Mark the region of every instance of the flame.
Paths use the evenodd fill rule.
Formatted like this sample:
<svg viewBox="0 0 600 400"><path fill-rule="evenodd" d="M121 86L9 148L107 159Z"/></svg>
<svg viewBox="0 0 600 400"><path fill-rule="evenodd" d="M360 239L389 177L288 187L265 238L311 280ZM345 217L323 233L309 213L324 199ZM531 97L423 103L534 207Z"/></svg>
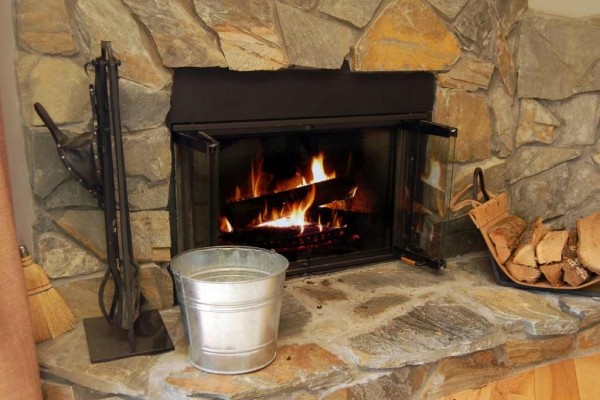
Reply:
<svg viewBox="0 0 600 400"><path fill-rule="evenodd" d="M274 193L301 187L335 178L337 172L326 173L324 166L324 154L320 153L311 159L311 169L310 173L307 172L308 177L301 173L301 171L297 171L293 177L276 182L273 182L273 176L264 171L263 159L252 160L250 167L250 172L248 182L246 187L243 191L240 186L236 186L234 194L230 200L237 201L249 198L259 197L268 193Z"/></svg>
<svg viewBox="0 0 600 400"><path fill-rule="evenodd" d="M233 232L233 228L232 226L226 217L222 216L220 222L220 229L222 232L226 232L228 233Z"/></svg>
<svg viewBox="0 0 600 400"><path fill-rule="evenodd" d="M304 227L310 224L305 217L306 212L311 206L314 201L316 193L316 187L312 185L310 191L304 199L299 202L284 205L280 211L276 210L269 211L266 208L259 218L260 220L266 222L260 222L255 226L264 227L300 227L300 233L304 232Z"/></svg>
<svg viewBox="0 0 600 400"><path fill-rule="evenodd" d="M326 173L324 167L324 155L325 154L321 153L313 157L311 167L312 177L311 184L328 180L336 177L335 170L333 173L329 174Z"/></svg>

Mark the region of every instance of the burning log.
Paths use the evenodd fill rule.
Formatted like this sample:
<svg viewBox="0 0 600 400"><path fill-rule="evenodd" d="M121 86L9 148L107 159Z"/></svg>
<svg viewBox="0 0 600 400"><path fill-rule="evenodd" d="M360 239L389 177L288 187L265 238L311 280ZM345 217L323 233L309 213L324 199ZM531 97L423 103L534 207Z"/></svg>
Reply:
<svg viewBox="0 0 600 400"><path fill-rule="evenodd" d="M519 237L524 231L526 227L526 222L517 216L511 215L502 219L489 230L488 234L496 249L498 257L503 264L510 256Z"/></svg>
<svg viewBox="0 0 600 400"><path fill-rule="evenodd" d="M537 266L535 251L537 245L546 232L546 230L543 225L540 217L534 223L528 226L519 238L516 245L512 260L513 263L536 268Z"/></svg>
<svg viewBox="0 0 600 400"><path fill-rule="evenodd" d="M569 235L569 231L553 231L546 234L536 246L536 257L539 264L548 264L562 261L562 256L563 250L567 242Z"/></svg>
<svg viewBox="0 0 600 400"><path fill-rule="evenodd" d="M252 223L266 208L271 209L279 209L285 207L286 204L290 204L301 201L309 196L314 189L315 191L315 196L312 204L319 205L330 203L336 200L342 200L353 190L356 185L353 179L344 177L332 179L284 191L247 199L225 203L222 211L225 215L230 216L235 215L235 220L229 219L234 228L239 227L244 227Z"/></svg>
<svg viewBox="0 0 600 400"><path fill-rule="evenodd" d="M577 221L577 233L579 240L577 250L578 257L583 266L596 273L600 273L600 212L588 216Z"/></svg>

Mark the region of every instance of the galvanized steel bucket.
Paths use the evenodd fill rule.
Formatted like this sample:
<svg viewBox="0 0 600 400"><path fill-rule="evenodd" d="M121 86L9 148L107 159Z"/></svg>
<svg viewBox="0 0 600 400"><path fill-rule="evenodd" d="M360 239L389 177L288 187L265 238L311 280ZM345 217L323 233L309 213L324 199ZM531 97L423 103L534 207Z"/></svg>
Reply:
<svg viewBox="0 0 600 400"><path fill-rule="evenodd" d="M275 357L285 272L289 264L288 260L276 252L258 248L239 246L214 246L190 251L177 255L171 262L186 335L189 345L188 358L193 365L206 372L225 374L236 374L250 372L264 367L271 363Z"/></svg>

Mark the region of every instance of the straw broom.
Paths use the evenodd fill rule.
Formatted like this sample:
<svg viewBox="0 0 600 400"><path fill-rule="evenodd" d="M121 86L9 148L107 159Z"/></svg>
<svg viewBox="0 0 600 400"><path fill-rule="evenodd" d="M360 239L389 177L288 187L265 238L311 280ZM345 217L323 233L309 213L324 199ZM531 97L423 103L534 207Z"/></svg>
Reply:
<svg viewBox="0 0 600 400"><path fill-rule="evenodd" d="M73 328L75 324L75 319L73 314L68 306L60 294L52 285L49 279L43 270L38 264L34 263L25 246L20 246L21 258L26 284L33 328L34 335L36 343L55 338Z"/></svg>

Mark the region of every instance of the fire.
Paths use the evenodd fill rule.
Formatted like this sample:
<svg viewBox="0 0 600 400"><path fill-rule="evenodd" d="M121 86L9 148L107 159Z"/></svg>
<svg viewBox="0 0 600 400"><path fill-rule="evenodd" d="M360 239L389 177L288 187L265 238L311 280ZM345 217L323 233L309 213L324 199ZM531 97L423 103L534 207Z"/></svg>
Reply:
<svg viewBox="0 0 600 400"><path fill-rule="evenodd" d="M336 172L334 171L330 174L326 174L324 167L324 155L325 154L321 153L313 158L311 166L312 178L310 184L325 181L336 177Z"/></svg>
<svg viewBox="0 0 600 400"><path fill-rule="evenodd" d="M275 193L311 185L310 189L303 199L289 203L277 208L271 208L266 205L264 209L248 227L299 228L301 235L307 226L316 226L321 232L326 227L341 228L343 221L334 210L329 223L322 225L320 215L316 223L307 216L307 212L312 206L316 196L316 188L313 184L336 178L336 171L327 173L325 169L324 154L320 153L312 157L310 171L305 174L298 170L294 176L286 179L273 182L273 177L264 170L263 160L253 161L250 167L250 176L245 190L236 185L233 201L240 201L245 199L259 197L269 193ZM221 217L220 230L229 233L235 229L225 217Z"/></svg>
<svg viewBox="0 0 600 400"><path fill-rule="evenodd" d="M280 210L271 210L265 209L263 213L260 216L255 226L262 227L276 227L280 228L289 227L296 227L300 228L300 233L304 232L304 226L311 224L306 219L306 213L313 203L316 195L316 187L312 185L310 191L304 199L297 203L287 204Z"/></svg>
<svg viewBox="0 0 600 400"><path fill-rule="evenodd" d="M306 176L300 171L296 171L295 175L289 179L278 182L273 182L273 176L264 171L263 158L257 161L253 160L250 166L250 174L246 190L243 191L240 186L236 186L234 196L232 196L232 201L240 201L244 199L259 197L268 193L274 193L301 187L336 178L336 172L326 173L324 165L324 154L320 153L312 158L310 173L305 174L310 176Z"/></svg>
<svg viewBox="0 0 600 400"><path fill-rule="evenodd" d="M220 231L229 233L234 231L232 226L226 217L221 217L220 224Z"/></svg>

